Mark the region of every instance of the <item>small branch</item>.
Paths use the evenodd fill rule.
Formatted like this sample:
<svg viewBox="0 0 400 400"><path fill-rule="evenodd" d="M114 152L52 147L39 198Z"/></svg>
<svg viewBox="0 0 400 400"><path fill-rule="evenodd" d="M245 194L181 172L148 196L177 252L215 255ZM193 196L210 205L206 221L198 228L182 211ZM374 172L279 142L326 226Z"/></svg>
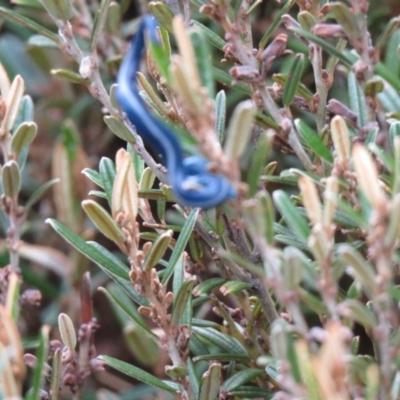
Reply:
<svg viewBox="0 0 400 400"><path fill-rule="evenodd" d="M313 44L310 44L309 48L310 48L312 66L313 66L315 84L316 86L316 92L318 96L318 107L315 118L316 120L317 130L320 135L325 125L326 121L326 107L328 91L328 88L325 81L323 77L322 56L322 48Z"/></svg>
<svg viewBox="0 0 400 400"><path fill-rule="evenodd" d="M290 120L285 118L280 114L279 110L274 101L269 93L263 85L259 85L258 90L263 101L265 110L269 113L275 121L281 126L290 122L291 126L290 126L288 135L287 139L288 143L296 154L302 163L305 168L309 171L314 171L314 165L305 151L299 140L292 124Z"/></svg>
<svg viewBox="0 0 400 400"><path fill-rule="evenodd" d="M279 316L276 309L275 304L271 296L264 283L257 277L253 276L252 281L253 287L262 308L269 323L272 324L275 320L279 318Z"/></svg>

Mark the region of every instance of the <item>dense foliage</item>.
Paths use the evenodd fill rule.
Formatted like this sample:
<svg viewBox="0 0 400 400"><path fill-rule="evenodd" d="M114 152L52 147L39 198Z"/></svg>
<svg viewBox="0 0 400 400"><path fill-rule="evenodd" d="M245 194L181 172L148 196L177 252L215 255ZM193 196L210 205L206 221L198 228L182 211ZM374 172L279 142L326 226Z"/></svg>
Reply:
<svg viewBox="0 0 400 400"><path fill-rule="evenodd" d="M163 2L96 0L0 0L0 134L1 164L0 375L1 399L170 399L206 400L248 399L387 400L400 398L400 278L400 9L398 1L260 0L167 0ZM143 15L152 13L159 21L160 46L150 42L137 77L146 111L168 124L186 155L201 155L209 160L208 169L228 179L237 194L216 208L189 208L176 201L163 160L143 141L117 104L115 82L119 67Z"/></svg>

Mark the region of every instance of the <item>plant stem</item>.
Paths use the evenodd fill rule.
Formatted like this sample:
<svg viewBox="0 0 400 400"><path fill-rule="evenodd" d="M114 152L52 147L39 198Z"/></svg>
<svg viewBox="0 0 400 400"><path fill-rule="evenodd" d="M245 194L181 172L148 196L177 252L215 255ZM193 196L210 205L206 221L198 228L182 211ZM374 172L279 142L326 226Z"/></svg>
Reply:
<svg viewBox="0 0 400 400"><path fill-rule="evenodd" d="M318 133L321 134L326 122L326 107L328 91L328 88L322 74L323 70L322 63L322 51L321 47L314 44L310 44L309 49L310 47L311 59L314 73L314 77L316 88L316 92L318 96L318 108L315 116L317 128Z"/></svg>

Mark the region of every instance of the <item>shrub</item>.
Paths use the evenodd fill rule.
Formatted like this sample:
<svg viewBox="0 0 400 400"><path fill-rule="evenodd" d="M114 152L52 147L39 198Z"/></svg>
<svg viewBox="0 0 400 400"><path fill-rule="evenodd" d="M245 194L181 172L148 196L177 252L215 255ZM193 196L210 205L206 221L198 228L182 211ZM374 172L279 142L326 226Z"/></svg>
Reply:
<svg viewBox="0 0 400 400"><path fill-rule="evenodd" d="M230 399L398 399L400 395L399 353L400 337L398 270L399 266L400 192L400 20L397 2L298 0L255 2L198 1L138 2L139 17L127 1L17 0L0 8L5 33L0 42L0 125L2 201L1 224L3 231L0 320L0 386L3 398L56 399L172 398L193 400ZM147 42L146 63L137 75L138 90L133 80L115 82L129 36L149 31L137 23L149 12L160 21L156 33ZM216 191L207 201L199 199L219 178L227 192ZM140 64L140 48L133 47L134 61ZM187 159L180 161L179 146Z"/></svg>

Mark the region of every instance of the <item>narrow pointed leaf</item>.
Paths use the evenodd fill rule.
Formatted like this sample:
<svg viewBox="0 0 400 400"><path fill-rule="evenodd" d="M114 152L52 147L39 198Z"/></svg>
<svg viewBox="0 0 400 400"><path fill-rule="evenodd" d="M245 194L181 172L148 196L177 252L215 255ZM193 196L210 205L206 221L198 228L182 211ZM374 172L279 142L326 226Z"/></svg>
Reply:
<svg viewBox="0 0 400 400"><path fill-rule="evenodd" d="M92 52L96 51L96 47L100 36L104 31L104 29L109 11L110 5L112 0L102 0L99 7L96 11L95 17L91 34L90 43L90 48Z"/></svg>
<svg viewBox="0 0 400 400"><path fill-rule="evenodd" d="M102 186L104 189L107 196L108 201L111 207L112 201L112 192L116 171L115 165L111 159L104 157L100 160L99 169L100 175L102 182Z"/></svg>
<svg viewBox="0 0 400 400"><path fill-rule="evenodd" d="M19 153L24 147L28 147L32 142L37 134L37 127L36 123L32 122L25 122L19 126L13 135L11 143L11 148L14 153Z"/></svg>
<svg viewBox="0 0 400 400"><path fill-rule="evenodd" d="M147 372L140 369L132 365L114 358L107 356L103 355L98 357L98 359L104 361L108 365L126 375L136 379L147 384L161 389L169 392L174 393L175 389L171 386L157 378Z"/></svg>
<svg viewBox="0 0 400 400"><path fill-rule="evenodd" d="M225 93L222 89L217 95L215 101L215 112L216 116L215 123L215 129L220 143L222 143L224 139L225 135L226 110L226 95Z"/></svg>
<svg viewBox="0 0 400 400"><path fill-rule="evenodd" d="M223 350L228 353L235 353L242 356L247 356L247 352L238 340L225 334L218 331L212 328L207 328L193 327L192 329L194 333L206 339L219 347Z"/></svg>
<svg viewBox="0 0 400 400"><path fill-rule="evenodd" d="M104 208L102 208L99 204L92 200L86 200L82 202L82 206L84 210L93 223L94 223L101 233L111 240L117 243L123 243L125 240L125 235L116 223Z"/></svg>
<svg viewBox="0 0 400 400"><path fill-rule="evenodd" d="M32 383L32 388L28 395L27 400L40 400L40 394L44 381L44 370L45 364L47 360L49 348L49 338L50 326L44 325L41 329L39 341L39 347L36 355L37 359L33 374Z"/></svg>
<svg viewBox="0 0 400 400"><path fill-rule="evenodd" d="M227 281L223 278L215 277L216 278L211 278L206 280L202 282L194 288L193 293L196 296L201 296L201 295L209 293L209 292L225 283Z"/></svg>
<svg viewBox="0 0 400 400"><path fill-rule="evenodd" d="M325 160L331 163L333 162L333 155L323 142L317 132L316 132L311 128L301 119L295 119L295 125L298 131L313 152Z"/></svg>
<svg viewBox="0 0 400 400"><path fill-rule="evenodd" d="M153 244L144 261L143 266L143 271L149 271L158 264L160 260L164 255L170 243L172 238L173 232L172 230L168 230L168 231L158 237L156 241Z"/></svg>
<svg viewBox="0 0 400 400"><path fill-rule="evenodd" d="M226 44L226 42L213 31L198 21L193 19L192 23L201 30L205 37L212 45L221 50L223 49Z"/></svg>
<svg viewBox="0 0 400 400"><path fill-rule="evenodd" d="M129 276L129 268L119 259L103 247L96 243L87 243L78 235L74 233L61 223L53 219L47 219L46 222L50 224L54 230L70 244L88 258L94 262L108 275L137 303L144 306L148 306L148 301L137 293L133 288Z"/></svg>
<svg viewBox="0 0 400 400"><path fill-rule="evenodd" d="M0 7L0 16L4 17L8 21L15 23L20 26L29 28L37 33L42 35L48 38L59 45L59 39L57 35L42 26L18 13L8 8Z"/></svg>
<svg viewBox="0 0 400 400"><path fill-rule="evenodd" d="M196 29L190 31L189 35L193 48L200 79L202 86L208 90L208 98L214 98L215 94L215 87L213 75L211 68L212 62L211 56L209 48L202 31L200 29Z"/></svg>
<svg viewBox="0 0 400 400"><path fill-rule="evenodd" d="M162 279L162 284L165 284L169 279L173 273L176 264L179 260L188 242L190 236L193 230L200 210L198 208L194 208L190 213L182 228L175 246L170 258L169 262Z"/></svg>
<svg viewBox="0 0 400 400"><path fill-rule="evenodd" d="M119 119L114 116L110 115L108 115L104 117L104 121L110 130L117 136L121 139L127 141L131 140L132 135L131 134L131 133L124 123Z"/></svg>
<svg viewBox="0 0 400 400"><path fill-rule="evenodd" d="M193 394L195 399L197 399L199 395L200 385L200 381L195 368L193 361L189 358L188 357L187 364L188 370L188 374L190 386L190 390L191 390Z"/></svg>
<svg viewBox="0 0 400 400"><path fill-rule="evenodd" d="M287 1L280 9L273 21L270 25L268 29L264 34L261 39L259 43L259 47L262 49L265 47L268 42L270 37L275 30L281 22L281 17L290 10L290 9L296 2L293 0L287 0Z"/></svg>
<svg viewBox="0 0 400 400"><path fill-rule="evenodd" d="M295 56L288 73L288 79L284 86L283 95L282 99L284 106L289 106L291 103L295 94L301 78L303 72L304 66L304 55L300 53Z"/></svg>
<svg viewBox="0 0 400 400"><path fill-rule="evenodd" d="M247 383L259 376L263 373L263 370L259 369L249 368L247 368L243 370L238 372L229 378L222 384L222 388L227 391L229 392L233 390L238 388L246 383Z"/></svg>
<svg viewBox="0 0 400 400"><path fill-rule="evenodd" d="M72 19L74 14L72 4L70 0L41 0L41 2L47 11L54 19L66 21Z"/></svg>
<svg viewBox="0 0 400 400"><path fill-rule="evenodd" d="M142 328L149 334L154 337L156 336L149 328L142 318L139 314L132 311L132 305L128 303L121 298L122 296L116 294L114 290L109 290L103 287L99 287L99 291L103 293L108 297L110 301L114 303L129 319Z"/></svg>
<svg viewBox="0 0 400 400"><path fill-rule="evenodd" d="M348 87L350 106L351 110L357 114L358 118L358 125L362 127L366 125L367 121L366 108L366 100L363 92L360 86L357 81L354 73L350 72L348 76Z"/></svg>
<svg viewBox="0 0 400 400"><path fill-rule="evenodd" d="M285 220L288 226L292 228L297 235L304 240L307 240L310 235L310 229L307 222L304 218L298 211L292 203L289 198L287 194L281 190L278 190L273 193L273 199L276 207L280 212Z"/></svg>
<svg viewBox="0 0 400 400"><path fill-rule="evenodd" d="M221 365L218 363L214 363L210 365L208 371L203 375L202 382L200 390L199 400L209 400L217 398L219 392L220 386Z"/></svg>
<svg viewBox="0 0 400 400"><path fill-rule="evenodd" d="M191 298L192 294L192 290L194 285L196 281L194 278L184 282L181 287L177 295L174 300L172 314L171 325L178 326L180 320L184 313L187 308L187 305Z"/></svg>
<svg viewBox="0 0 400 400"><path fill-rule="evenodd" d="M235 398L252 399L252 398L256 399L271 400L275 397L275 393L261 388L250 386L243 386L239 388L228 392L229 395Z"/></svg>
<svg viewBox="0 0 400 400"><path fill-rule="evenodd" d="M298 34L309 41L318 45L324 49L325 51L334 56L340 60L345 64L351 68L352 62L346 55L324 40L308 32L303 29L296 27L289 27L288 29Z"/></svg>

